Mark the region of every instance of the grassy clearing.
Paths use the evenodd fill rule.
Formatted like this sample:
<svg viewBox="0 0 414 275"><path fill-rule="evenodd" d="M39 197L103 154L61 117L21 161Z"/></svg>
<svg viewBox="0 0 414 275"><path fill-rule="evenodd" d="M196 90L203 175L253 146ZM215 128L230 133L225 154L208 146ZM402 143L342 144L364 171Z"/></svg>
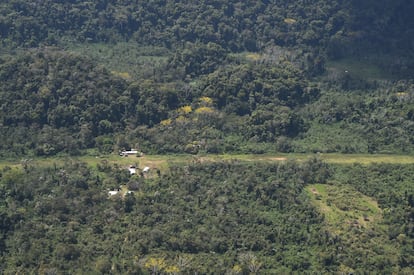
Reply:
<svg viewBox="0 0 414 275"><path fill-rule="evenodd" d="M385 72L382 68L375 63L372 57L367 57L367 59L363 60L351 58L346 58L327 62L327 72L333 72L346 73L353 77L368 79L390 79L390 75Z"/></svg>
<svg viewBox="0 0 414 275"><path fill-rule="evenodd" d="M328 163L339 164L348 164L359 163L365 165L376 163L403 164L414 164L414 156L410 155L377 154L351 154L329 153L301 154L285 154L271 155L270 154L258 155L208 155L200 158L203 158L209 160L226 160L255 161L265 161L269 162L276 161L284 161L288 160L305 161L311 158L319 158L324 161Z"/></svg>
<svg viewBox="0 0 414 275"><path fill-rule="evenodd" d="M320 158L329 163L342 164L347 164L358 163L362 164L367 165L375 163L402 164L414 164L414 156L410 155L403 155L381 154L320 154Z"/></svg>
<svg viewBox="0 0 414 275"><path fill-rule="evenodd" d="M85 44L67 43L65 46L67 50L78 53L82 55L87 56L95 60L99 63L110 69L113 74L121 77L127 80L139 79L144 76L162 66L167 62L170 54L167 49L159 47L143 47L131 42L121 42L113 44L93 43Z"/></svg>
<svg viewBox="0 0 414 275"><path fill-rule="evenodd" d="M147 166L151 168L156 168L162 170L166 170L172 164L183 164L194 162L217 161L230 161L263 162L286 161L290 160L299 161L305 161L311 158L316 157L328 163L339 164L348 164L359 163L365 165L376 163L405 164L414 164L414 156L406 155L393 155L377 154L373 155L367 154L321 154L282 154L274 155L266 154L262 155L246 154L202 155L146 155L142 157L128 156L130 157L121 157L117 155L92 156L72 157L61 157L39 158L29 159L28 163L41 166L61 165L70 160L77 160L85 162L90 166L95 167L104 161L110 164L116 164L122 166L136 165L141 168ZM20 167L24 160L0 160L0 170L6 166L13 167Z"/></svg>
<svg viewBox="0 0 414 275"><path fill-rule="evenodd" d="M383 218L382 212L377 203L373 198L363 195L351 186L340 184L335 185L319 184L314 184L306 187L306 191L312 203L324 217L325 222L324 227L334 239L339 238L343 245L343 249L347 251L351 254L359 254L366 250L370 247L369 253L373 255L380 254L386 255L393 262L397 261L398 250L393 242L389 240L388 233L388 226L382 222ZM344 262L340 269L349 270Z"/></svg>
<svg viewBox="0 0 414 275"><path fill-rule="evenodd" d="M355 228L373 229L382 218L382 212L375 200L360 193L349 185L329 185L315 184L307 187L307 190L310 195L313 203L325 217L325 220L330 231L336 234L342 234L355 226Z"/></svg>

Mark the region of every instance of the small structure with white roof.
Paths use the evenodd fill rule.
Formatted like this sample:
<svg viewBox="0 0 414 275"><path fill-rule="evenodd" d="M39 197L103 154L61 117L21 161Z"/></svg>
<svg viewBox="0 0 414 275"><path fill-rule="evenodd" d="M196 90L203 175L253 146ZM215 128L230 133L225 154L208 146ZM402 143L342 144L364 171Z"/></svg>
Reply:
<svg viewBox="0 0 414 275"><path fill-rule="evenodd" d="M120 152L120 156L127 157L131 155L138 155L139 151L135 149L130 149L132 150L125 150Z"/></svg>
<svg viewBox="0 0 414 275"><path fill-rule="evenodd" d="M116 195L120 192L116 190L114 191L108 191L108 195L111 196L112 196Z"/></svg>
<svg viewBox="0 0 414 275"><path fill-rule="evenodd" d="M130 173L130 175L135 175L136 173L136 169L138 168L134 167L136 166L130 165L128 169Z"/></svg>

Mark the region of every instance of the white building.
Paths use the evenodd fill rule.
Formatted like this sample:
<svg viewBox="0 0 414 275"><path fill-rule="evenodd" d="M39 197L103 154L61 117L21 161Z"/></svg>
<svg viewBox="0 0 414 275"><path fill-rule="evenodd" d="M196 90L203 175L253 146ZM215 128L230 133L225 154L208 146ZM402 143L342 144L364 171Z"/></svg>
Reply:
<svg viewBox="0 0 414 275"><path fill-rule="evenodd" d="M130 173L130 175L132 175L136 174L136 170L137 168L135 166L131 165L131 167L130 165L128 169Z"/></svg>
<svg viewBox="0 0 414 275"><path fill-rule="evenodd" d="M137 155L139 151L135 149L130 149L132 150L127 150L120 152L120 156L122 156L126 157L130 155Z"/></svg>

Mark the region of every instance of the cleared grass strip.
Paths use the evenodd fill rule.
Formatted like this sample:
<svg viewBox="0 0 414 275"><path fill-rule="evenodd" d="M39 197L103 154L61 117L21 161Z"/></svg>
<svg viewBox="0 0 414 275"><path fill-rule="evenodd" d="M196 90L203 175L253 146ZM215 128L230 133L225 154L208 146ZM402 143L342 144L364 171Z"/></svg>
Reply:
<svg viewBox="0 0 414 275"><path fill-rule="evenodd" d="M75 160L86 162L88 165L95 166L103 161L113 164L117 164L121 166L131 165L155 167L164 170L171 164L184 164L194 162L217 161L226 161L233 160L238 161L259 162L263 161L267 162L284 161L292 160L295 161L304 161L316 157L328 163L339 164L348 164L359 163L365 165L376 163L403 164L414 164L414 156L409 155L361 154L282 154L272 155L266 154L262 155L244 154L230 154L214 155L210 154L202 155L190 155L186 154L180 155L146 155L142 157L128 156L130 157L121 157L112 153L112 155L72 157L62 157L40 158L13 160L0 160L0 169L6 166L17 167L22 165L25 161L34 164L42 166L49 166L55 164L62 164L69 160L77 161Z"/></svg>

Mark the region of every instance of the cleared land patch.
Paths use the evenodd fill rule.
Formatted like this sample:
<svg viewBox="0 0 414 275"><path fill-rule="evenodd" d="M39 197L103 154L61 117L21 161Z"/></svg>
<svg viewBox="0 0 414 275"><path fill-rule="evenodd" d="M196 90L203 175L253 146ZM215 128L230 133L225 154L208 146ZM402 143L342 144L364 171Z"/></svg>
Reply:
<svg viewBox="0 0 414 275"><path fill-rule="evenodd" d="M325 217L326 223L329 229L336 233L340 233L345 230L347 230L351 227L370 229L374 227L376 222L379 222L382 218L382 212L375 200L360 193L349 185L333 185L315 184L307 187L307 189L311 195L312 200L314 204Z"/></svg>
<svg viewBox="0 0 414 275"><path fill-rule="evenodd" d="M328 163L339 164L348 164L359 163L365 165L376 163L405 164L410 164L414 163L414 156L408 155L376 154L339 154L335 153L329 154L320 154L290 154L266 155L243 154L235 155L231 154L215 155L191 155L187 154L177 155L145 155L142 157L131 156L127 157L121 157L117 154L97 156L67 157L35 158L17 160L0 160L0 169L6 166L15 167L19 167L25 162L28 164L34 164L44 166L49 166L55 163L59 164L69 160L77 160L85 162L91 166L95 166L103 161L106 161L111 164L117 164L121 166L135 165L141 168L146 166L163 170L168 169L170 164L183 164L191 162L214 161L226 161L230 160L241 161L263 161L267 162L295 160L296 161L305 161L311 158L318 158Z"/></svg>
<svg viewBox="0 0 414 275"><path fill-rule="evenodd" d="M315 184L305 187L308 194L311 199L312 203L324 217L324 226L329 239L334 243L340 243L341 250L350 255L359 255L367 252L367 247L373 248L368 253L371 258L377 257L379 254L387 256L391 262L397 261L398 250L395 245L388 239L388 226L383 221L382 211L375 200L359 192L351 186L343 184L330 185L326 184ZM339 272L354 272L345 256L343 259L339 258L341 263Z"/></svg>

